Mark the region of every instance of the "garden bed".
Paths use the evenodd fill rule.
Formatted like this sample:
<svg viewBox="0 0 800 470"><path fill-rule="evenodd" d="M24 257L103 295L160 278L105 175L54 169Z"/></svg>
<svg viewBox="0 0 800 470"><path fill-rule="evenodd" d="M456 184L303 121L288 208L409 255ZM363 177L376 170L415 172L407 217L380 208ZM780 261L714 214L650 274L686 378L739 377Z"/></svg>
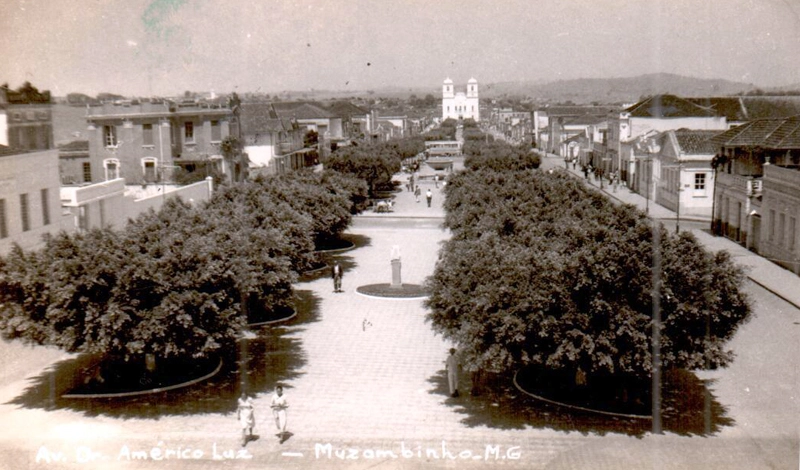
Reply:
<svg viewBox="0 0 800 470"><path fill-rule="evenodd" d="M385 298L395 298L406 299L423 298L428 296L429 292L422 286L414 284L403 284L399 287L393 286L389 283L383 283L379 284L373 284L360 286L355 290L361 294L367 296Z"/></svg>
<svg viewBox="0 0 800 470"><path fill-rule="evenodd" d="M288 306L281 306L274 308L262 308L258 309L252 308L251 309L248 315L248 326L252 327L257 326L264 326L287 321L295 317L297 314L296 310L292 307Z"/></svg>
<svg viewBox="0 0 800 470"><path fill-rule="evenodd" d="M148 370L143 361L122 361L102 360L83 372L77 379L83 383L74 387L61 397L66 398L121 398L162 392L190 386L210 378L217 374L223 365L219 357L198 359L162 359L157 361L155 370Z"/></svg>
<svg viewBox="0 0 800 470"><path fill-rule="evenodd" d="M349 250L354 248L355 244L351 241L345 238L341 237L339 238L331 239L318 242L315 247L315 252L324 252L328 253L333 252L340 252Z"/></svg>
<svg viewBox="0 0 800 470"><path fill-rule="evenodd" d="M573 373L529 366L518 371L514 378L515 386L521 391L537 399L561 406L579 410L624 417L651 419L650 379L625 378L608 376L591 377L585 386L575 385L575 377Z"/></svg>

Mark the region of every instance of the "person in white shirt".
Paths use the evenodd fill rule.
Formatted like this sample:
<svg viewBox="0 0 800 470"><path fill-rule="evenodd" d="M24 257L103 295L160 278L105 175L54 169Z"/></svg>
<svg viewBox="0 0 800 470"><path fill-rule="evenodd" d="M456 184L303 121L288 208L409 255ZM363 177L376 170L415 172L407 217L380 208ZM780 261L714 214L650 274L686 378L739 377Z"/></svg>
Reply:
<svg viewBox="0 0 800 470"><path fill-rule="evenodd" d="M244 447L249 439L253 434L253 429L255 425L254 408L253 401L243 390L241 396L238 400L237 416L240 422L242 430L242 447Z"/></svg>
<svg viewBox="0 0 800 470"><path fill-rule="evenodd" d="M283 393L283 386L278 385L271 401L271 406L276 425L279 431L278 435L282 436L286 433L287 419L287 413L288 403Z"/></svg>
<svg viewBox="0 0 800 470"><path fill-rule="evenodd" d="M446 361L446 369L447 373L449 390L451 397L459 397L458 386L458 373L459 365L457 357L455 356L456 350L454 347L449 350L450 354Z"/></svg>

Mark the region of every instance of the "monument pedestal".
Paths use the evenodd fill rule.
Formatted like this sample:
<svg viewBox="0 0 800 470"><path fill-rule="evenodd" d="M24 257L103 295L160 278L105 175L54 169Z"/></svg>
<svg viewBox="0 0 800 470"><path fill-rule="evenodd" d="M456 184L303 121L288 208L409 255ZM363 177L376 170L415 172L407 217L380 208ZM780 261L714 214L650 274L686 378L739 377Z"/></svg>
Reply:
<svg viewBox="0 0 800 470"><path fill-rule="evenodd" d="M402 287L401 272L401 259L391 259L392 274L392 278L391 287L399 288Z"/></svg>

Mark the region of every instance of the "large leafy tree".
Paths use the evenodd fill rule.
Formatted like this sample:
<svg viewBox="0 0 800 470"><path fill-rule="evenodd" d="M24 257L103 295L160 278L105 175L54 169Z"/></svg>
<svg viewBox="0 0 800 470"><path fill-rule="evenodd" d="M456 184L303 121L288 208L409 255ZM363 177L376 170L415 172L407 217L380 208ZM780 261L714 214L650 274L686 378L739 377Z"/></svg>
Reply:
<svg viewBox="0 0 800 470"><path fill-rule="evenodd" d="M338 180L324 177L322 173L309 170L304 170L281 175L274 175L267 177L260 177L255 180L263 189L279 201L283 201L297 211L308 215L312 223L312 230L315 241L320 242L338 237L349 225L352 219L350 194L343 188L338 188L333 186Z"/></svg>
<svg viewBox="0 0 800 470"><path fill-rule="evenodd" d="M296 271L304 267L313 248L310 218L265 192L256 183L244 183L218 191L208 203L196 208L177 199L170 199L159 212L150 211L131 221L125 232L97 231L70 236L64 234L48 239L44 250L26 252L16 247L0 264L0 330L5 337L22 339L41 344L54 344L68 351L95 352L126 360L142 360L148 353L160 358L181 357L204 357L231 345L247 321L248 306L257 303L275 308L290 304Z"/></svg>
<svg viewBox="0 0 800 470"><path fill-rule="evenodd" d="M653 309L653 227L645 215L628 206L615 206L565 175L518 169L519 161L509 156L504 170L502 157L474 161L469 170L452 176L445 190L446 225L454 236L443 246L442 255L429 284L432 294L427 303L433 328L461 346L467 368L501 372L514 370L526 364L604 375L646 376L650 374ZM746 296L740 291L743 275L726 254L713 255L705 251L690 234L672 237L659 225L662 287L658 292L661 308L662 360L666 367L695 368L725 366L732 358L725 345L740 324L749 318L750 308Z"/></svg>
<svg viewBox="0 0 800 470"><path fill-rule="evenodd" d="M352 146L340 147L325 160L324 164L325 168L354 176L366 182L369 188L370 194L374 194L376 187L389 184L394 174L400 171L403 155L392 143L380 143L364 146Z"/></svg>

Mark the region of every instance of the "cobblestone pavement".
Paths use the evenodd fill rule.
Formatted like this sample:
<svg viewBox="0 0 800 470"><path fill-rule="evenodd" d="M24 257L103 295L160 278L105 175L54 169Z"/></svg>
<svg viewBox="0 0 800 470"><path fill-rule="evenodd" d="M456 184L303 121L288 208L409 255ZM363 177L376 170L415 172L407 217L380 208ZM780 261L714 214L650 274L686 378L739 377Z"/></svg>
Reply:
<svg viewBox="0 0 800 470"><path fill-rule="evenodd" d="M404 190L396 195L394 213L359 215L348 233L358 247L338 255L345 269L342 293L334 293L331 279L326 275L296 285L314 299L313 316L275 328L298 352L292 373L265 369L263 373L284 384L289 404L288 430L292 433L284 442L278 439L269 409L270 390L259 390L255 398L258 439L249 443L242 454L238 442L239 429L233 412L204 411L200 402L195 413L172 414L158 418L118 417L104 413L102 403L91 413L10 403L45 374L48 366L71 357L51 348L33 348L1 342L3 386L0 390L0 468L129 468L142 469L203 468L487 468L574 469L795 468L798 464L797 432L786 431L797 407L785 410L788 418L771 429L766 421L742 417L757 416L765 403L751 404L739 387L757 380L759 362L745 362L732 380L727 370L716 371L717 392L726 406L730 400L732 425L711 436L632 434L606 426L576 425L559 418L556 411L544 410L539 421L529 422L513 400L496 402L486 397L447 397L444 362L449 345L430 330L422 300L376 299L355 293L356 286L391 281L390 254L394 245L401 247L403 283L421 284L433 271L439 246L449 235L442 228L441 191L425 180L435 194L431 209ZM779 327L768 317L750 323L747 338L736 340L736 353L743 357L759 347L755 337L762 333L782 338L778 345L796 333ZM797 374L769 374L769 386L791 393L797 389ZM461 385L466 392L470 382L463 376Z"/></svg>

